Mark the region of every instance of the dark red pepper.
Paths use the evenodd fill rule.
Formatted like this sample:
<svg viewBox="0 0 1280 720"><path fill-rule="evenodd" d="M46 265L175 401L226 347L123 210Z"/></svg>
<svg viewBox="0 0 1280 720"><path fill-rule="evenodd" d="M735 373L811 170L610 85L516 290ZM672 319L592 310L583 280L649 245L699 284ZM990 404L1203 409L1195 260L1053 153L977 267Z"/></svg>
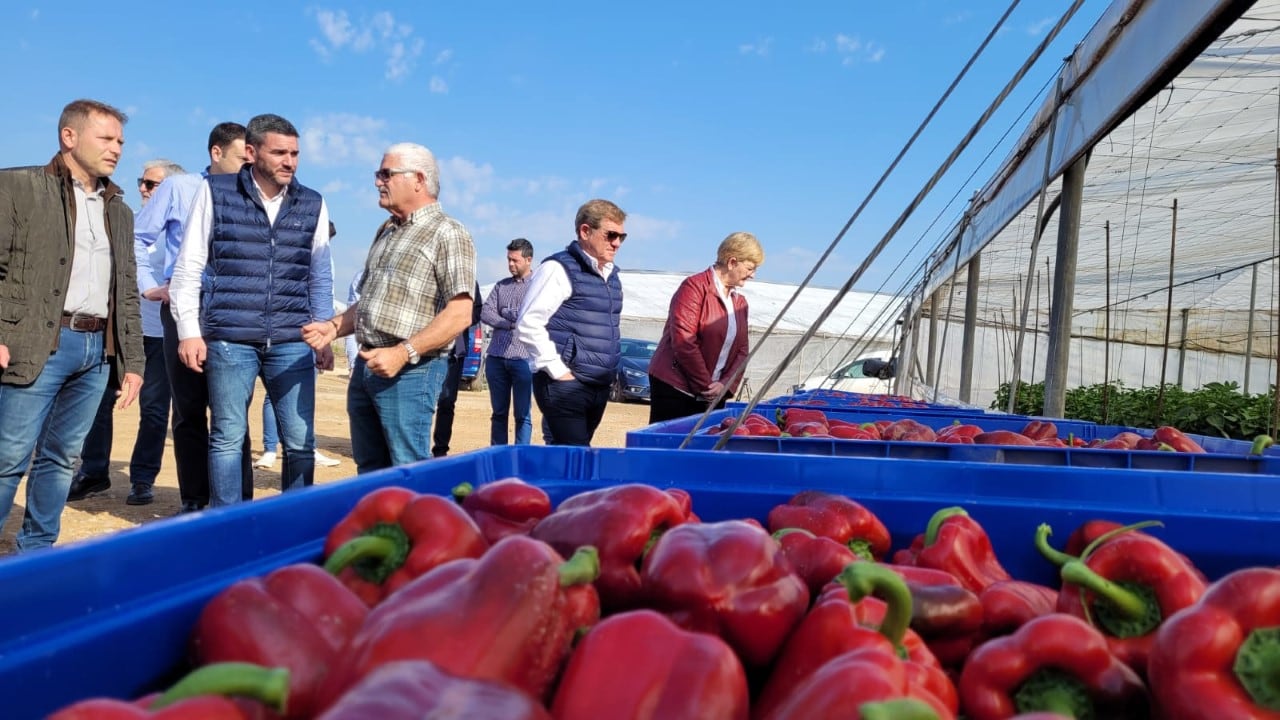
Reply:
<svg viewBox="0 0 1280 720"><path fill-rule="evenodd" d="M860 560L849 547L830 538L816 535L808 530L793 527L779 530L773 533L794 572L804 581L809 590L811 597L816 597L822 590L847 564Z"/></svg>
<svg viewBox="0 0 1280 720"><path fill-rule="evenodd" d="M785 504L775 506L768 514L768 528L772 533L787 528L802 528L820 536L827 537L847 546L859 557L869 560L883 558L888 552L892 543L889 531L874 513L855 501L842 495L813 490L799 492Z"/></svg>
<svg viewBox="0 0 1280 720"><path fill-rule="evenodd" d="M1020 432L1020 434L1034 441L1041 440L1055 440L1059 439L1059 432L1056 424L1051 421L1031 420L1024 427Z"/></svg>
<svg viewBox="0 0 1280 720"><path fill-rule="evenodd" d="M1234 571L1211 585L1199 601L1168 619L1158 631L1148 667L1151 689L1162 718L1181 720L1212 717L1227 720L1280 717L1280 689L1276 682L1280 668L1280 569L1256 567Z"/></svg>
<svg viewBox="0 0 1280 720"><path fill-rule="evenodd" d="M793 571L774 538L756 524L733 520L714 523L693 523L676 526L661 536L644 558L641 570L642 589L648 606L668 614L682 628L718 635L725 640L748 665L763 666L770 661L804 613L811 599L806 585Z"/></svg>
<svg viewBox="0 0 1280 720"><path fill-rule="evenodd" d="M952 720L956 715L947 705L914 682L908 667L881 638L880 644L870 644L835 657L807 677L771 711L753 716L762 720Z"/></svg>
<svg viewBox="0 0 1280 720"><path fill-rule="evenodd" d="M1110 449L1131 450L1136 449L1139 442L1143 440L1142 436L1136 433L1127 431L1122 431L1108 440L1098 441L1094 441L1098 444L1090 446L1102 449Z"/></svg>
<svg viewBox="0 0 1280 720"><path fill-rule="evenodd" d="M429 660L449 674L470 678L502 681L543 700L570 647L576 631L597 621L600 607L592 583L600 569L594 548L583 547L567 562L547 544L519 534L502 539L480 558L458 560L442 565L414 580L373 610L347 647L326 684L329 705L380 665L399 660Z"/></svg>
<svg viewBox="0 0 1280 720"><path fill-rule="evenodd" d="M982 428L976 425L956 423L938 430L936 434L938 442L953 444L973 444L976 436L985 432Z"/></svg>
<svg viewBox="0 0 1280 720"><path fill-rule="evenodd" d="M743 666L728 644L715 635L686 631L661 614L650 610L636 610L613 615L590 629L575 647L561 678L551 708L556 720L599 719L626 720L745 720L748 716L748 686Z"/></svg>
<svg viewBox="0 0 1280 720"><path fill-rule="evenodd" d="M887 441L920 442L934 442L937 438L935 431L929 427L909 418L905 418L893 422L882 428L881 437Z"/></svg>
<svg viewBox="0 0 1280 720"><path fill-rule="evenodd" d="M596 584L602 607L609 612L636 606L639 602L640 578L639 567L642 558L657 537L670 529L690 521L688 513L677 497L652 486L637 484L630 484L603 488L578 494L563 501L557 509L534 527L531 536L550 545L563 555L571 555L578 547L593 546L599 551L601 570Z"/></svg>
<svg viewBox="0 0 1280 720"><path fill-rule="evenodd" d="M422 660L408 660L388 663L377 668L351 689L316 720L420 720L424 718L465 718L469 720L551 720L552 716L539 702L524 692L503 683L459 677L444 672L433 663Z"/></svg>
<svg viewBox="0 0 1280 720"><path fill-rule="evenodd" d="M1024 581L1009 580L991 583L979 595L982 611L982 633L984 637L993 637L1010 634L1032 619L1054 612L1057 606L1059 593L1056 589Z"/></svg>
<svg viewBox="0 0 1280 720"><path fill-rule="evenodd" d="M325 568L336 575L371 607L410 581L439 565L454 559L480 556L489 547L479 528L463 509L444 497L419 494L401 487L387 487L372 491L359 500L353 509L329 532L324 546Z"/></svg>
<svg viewBox="0 0 1280 720"><path fill-rule="evenodd" d="M491 544L510 534L528 534L539 521L551 513L552 507L549 496L545 491L518 478L511 477L483 484L477 489L469 483L462 483L452 489L452 495L475 521L486 541Z"/></svg>
<svg viewBox="0 0 1280 720"><path fill-rule="evenodd" d="M1006 430L987 431L973 437L975 444L986 445L1029 446L1035 446L1036 442L1017 432Z"/></svg>
<svg viewBox="0 0 1280 720"><path fill-rule="evenodd" d="M1169 426L1160 426L1153 433L1152 439L1156 442L1166 446L1177 452L1204 453L1204 448L1176 428Z"/></svg>
<svg viewBox="0 0 1280 720"><path fill-rule="evenodd" d="M910 626L925 642L929 649L944 667L959 668L977 642L984 623L984 608L977 594L961 586L951 574L937 570L910 566L886 565L904 580L912 596L912 609Z"/></svg>
<svg viewBox="0 0 1280 720"><path fill-rule="evenodd" d="M1155 537L1142 533L1126 532L1093 546L1091 553L1080 558L1067 555L1049 547L1050 526L1041 524L1036 533L1036 546L1045 557L1058 566L1064 584L1059 595L1058 611L1089 620L1104 633L1113 653L1140 673L1145 673L1156 631L1164 620L1176 612L1195 603L1205 593L1206 585L1202 575L1181 556Z"/></svg>
<svg viewBox="0 0 1280 720"><path fill-rule="evenodd" d="M242 662L288 669L291 677L287 718L313 717L319 711L318 698L325 676L341 650L360 627L368 611L366 604L335 577L316 565L298 564L278 569L263 577L241 580L225 589L206 604L196 624L192 638L192 649L198 663Z"/></svg>
<svg viewBox="0 0 1280 720"><path fill-rule="evenodd" d="M800 424L815 424L822 426L822 432L826 432L828 425L827 417L823 411L815 409L796 407L779 408L776 412L777 424L782 431L794 435L798 434L793 429Z"/></svg>
<svg viewBox="0 0 1280 720"><path fill-rule="evenodd" d="M133 702L104 698L82 700L48 715L48 720L266 720L268 707L280 712L285 712L289 678L289 672L282 668L267 668L245 663L221 663L197 668L162 694L154 694Z"/></svg>
<svg viewBox="0 0 1280 720"><path fill-rule="evenodd" d="M1070 717L1124 720L1147 717L1148 700L1144 685L1136 673L1111 653L1105 638L1094 628L1076 617L1055 613L1032 620L1011 635L991 640L976 649L962 671L959 690L966 716L974 720L1003 720L1019 713L1053 711Z"/></svg>
<svg viewBox="0 0 1280 720"><path fill-rule="evenodd" d="M984 529L959 506L938 510L930 520L920 548L915 557L915 565L946 571L956 577L961 586L978 594L991 583L1012 579L996 558L991 542Z"/></svg>

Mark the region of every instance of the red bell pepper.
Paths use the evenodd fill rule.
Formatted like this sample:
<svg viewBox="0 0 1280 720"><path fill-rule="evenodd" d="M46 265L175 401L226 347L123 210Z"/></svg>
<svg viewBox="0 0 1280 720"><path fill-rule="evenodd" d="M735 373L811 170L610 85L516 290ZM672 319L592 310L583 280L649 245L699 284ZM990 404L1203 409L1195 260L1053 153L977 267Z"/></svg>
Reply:
<svg viewBox="0 0 1280 720"><path fill-rule="evenodd" d="M1032 620L1011 635L991 640L976 649L962 671L958 688L966 715L973 720L1002 720L1021 712L1052 711L1076 718L1118 719L1146 718L1148 701L1145 687L1135 672L1112 654L1104 637L1094 628L1078 618L1055 613Z"/></svg>
<svg viewBox="0 0 1280 720"><path fill-rule="evenodd" d="M1006 430L996 430L982 433L974 436L974 443L984 445L1030 446L1035 446L1036 442L1017 432Z"/></svg>
<svg viewBox="0 0 1280 720"><path fill-rule="evenodd" d="M768 528L772 532L791 527L802 528L820 536L827 537L847 546L858 556L869 560L882 558L888 553L891 543L889 531L874 513L850 498L836 494L813 490L799 492L785 504L775 506L768 514Z"/></svg>
<svg viewBox="0 0 1280 720"><path fill-rule="evenodd" d="M822 426L824 433L829 424L824 411L814 409L797 407L780 408L776 411L777 423L781 430L794 435L793 426L803 423L809 423Z"/></svg>
<svg viewBox="0 0 1280 720"><path fill-rule="evenodd" d="M551 708L556 720L594 720L602 717L617 720L745 720L748 716L748 688L744 668L732 649L717 636L683 630L664 615L650 610L637 610L610 616L588 631L575 647L560 681Z"/></svg>
<svg viewBox="0 0 1280 720"><path fill-rule="evenodd" d="M580 546L594 546L599 552L601 571L596 584L602 607L610 612L639 605L640 576L639 568L643 555L662 533L689 521L688 514L677 497L649 485L629 484L603 488L578 494L563 501L557 509L534 527L531 536L550 545L563 555L570 555Z"/></svg>
<svg viewBox="0 0 1280 720"><path fill-rule="evenodd" d="M1143 437L1134 432L1124 431L1107 440L1102 441L1092 446L1101 449L1110 449L1131 450L1136 449L1138 443L1143 440Z"/></svg>
<svg viewBox="0 0 1280 720"><path fill-rule="evenodd" d="M756 413L750 413L743 420L742 425L748 428L752 435L761 436L769 436L776 437L781 435L781 430L777 424Z"/></svg>
<svg viewBox="0 0 1280 720"><path fill-rule="evenodd" d="M161 694L153 694L133 702L104 698L97 698L80 701L54 712L45 720L131 720L148 718L155 720L265 720L267 707L284 713L288 694L289 672L282 668L268 668L245 663L219 663L198 668Z"/></svg>
<svg viewBox="0 0 1280 720"><path fill-rule="evenodd" d="M980 639L979 635L984 623L984 610L977 594L961 586L951 573L926 568L897 565L885 565L903 578L911 594L912 606L910 627L922 638L931 652L944 667L959 668L972 649Z"/></svg>
<svg viewBox="0 0 1280 720"><path fill-rule="evenodd" d="M430 660L446 673L463 677L506 682L542 700L567 654L576 631L597 621L600 609L592 582L600 569L594 548L583 547L567 562L549 546L526 536L512 535L500 541L480 558L449 562L414 580L373 610L347 647L326 684L328 705L379 666L398 660Z"/></svg>
<svg viewBox="0 0 1280 720"><path fill-rule="evenodd" d="M479 557L489 547L476 523L456 504L440 496L419 494L401 487L386 487L367 493L329 533L324 546L325 568L336 575L371 607L408 582L441 564L455 559Z"/></svg>
<svg viewBox="0 0 1280 720"><path fill-rule="evenodd" d="M1158 443L1168 446L1177 452L1204 453L1204 448L1179 430L1170 426L1160 426L1153 433L1152 439Z"/></svg>
<svg viewBox="0 0 1280 720"><path fill-rule="evenodd" d="M316 720L420 720L424 718L465 718L469 720L551 720L552 716L539 702L522 691L502 683L454 676L444 672L431 662L419 660L408 660L388 663L377 668L351 689Z"/></svg>
<svg viewBox="0 0 1280 720"><path fill-rule="evenodd" d="M287 718L312 718L318 711L318 695L326 674L340 651L360 627L368 611L366 604L335 577L316 565L298 564L278 569L263 577L241 580L225 589L206 604L196 624L192 638L192 649L197 661L202 664L236 661L288 669L291 677Z"/></svg>
<svg viewBox="0 0 1280 720"><path fill-rule="evenodd" d="M737 520L712 523L694 523L677 526L661 536L644 558L640 573L644 595L650 607L666 613L681 627L720 636L737 652L746 665L765 666L804 614L811 598L803 581L793 572L779 546L767 532L755 524Z"/></svg>
<svg viewBox="0 0 1280 720"><path fill-rule="evenodd" d="M1087 548L1100 538L1114 531L1121 530L1124 526L1117 522L1101 519L1092 519L1084 522L1073 531L1068 537L1063 552L1068 555L1079 556L1083 554Z"/></svg>
<svg viewBox="0 0 1280 720"><path fill-rule="evenodd" d="M916 565L946 571L956 577L961 586L978 593L992 583L1012 579L996 557L989 538L984 529L959 506L938 510L930 520L919 550L914 559Z"/></svg>
<svg viewBox="0 0 1280 720"><path fill-rule="evenodd" d="M992 583L979 594L982 611L982 634L987 638L1010 634L1031 620L1055 611L1058 601L1059 592L1052 588L1024 581L1010 580Z"/></svg>
<svg viewBox="0 0 1280 720"><path fill-rule="evenodd" d="M909 418L905 418L893 422L882 428L882 438L887 441L920 442L934 442L937 438L935 431L929 427Z"/></svg>
<svg viewBox="0 0 1280 720"><path fill-rule="evenodd" d="M475 521L486 541L491 544L510 534L528 534L536 523L551 513L552 507L550 499L545 491L518 478L512 477L483 484L478 488L464 482L453 488L452 495Z"/></svg>
<svg viewBox="0 0 1280 720"><path fill-rule="evenodd" d="M1280 669L1276 648L1280 645L1280 569L1256 567L1234 571L1212 584L1198 602L1171 617L1158 631L1148 668L1151 689L1163 719L1176 720L1211 717L1229 720L1280 717L1280 694L1276 682Z"/></svg>
<svg viewBox="0 0 1280 720"><path fill-rule="evenodd" d="M1024 427L1020 432L1020 434L1034 441L1041 440L1054 440L1059 439L1059 432L1056 424L1051 421L1031 420Z"/></svg>
<svg viewBox="0 0 1280 720"><path fill-rule="evenodd" d="M832 424L829 429L829 434L833 437L842 439L863 440L870 440L877 441L881 439L878 433L859 426L848 424L836 425Z"/></svg>
<svg viewBox="0 0 1280 720"><path fill-rule="evenodd" d="M957 423L938 430L936 434L936 438L938 442L953 444L973 444L976 436L985 432L982 428L976 425L968 424L961 424Z"/></svg>
<svg viewBox="0 0 1280 720"><path fill-rule="evenodd" d="M771 711L753 715L760 720L950 720L956 716L953 710L914 683L906 664L895 655L891 648L880 645L870 645L837 656L813 672Z"/></svg>
<svg viewBox="0 0 1280 720"><path fill-rule="evenodd" d="M1067 555L1049 547L1050 526L1042 524L1037 531L1035 542L1042 555L1059 567L1063 583L1057 610L1089 620L1104 633L1113 653L1140 673L1145 673L1156 631L1164 620L1176 612L1195 603L1205 593L1206 585L1203 576L1180 555L1153 536L1132 532L1120 534L1094 546L1091 553L1081 559Z"/></svg>
<svg viewBox="0 0 1280 720"><path fill-rule="evenodd" d="M859 562L849 565L820 597L786 642L763 689L754 704L754 717L767 717L797 691L801 685L824 665L845 653L862 649L879 647L906 658L910 683L954 712L957 703L955 690L919 636L908 628L912 611L912 598L906 585L897 574L885 566L872 563Z"/></svg>
<svg viewBox="0 0 1280 720"><path fill-rule="evenodd" d="M800 422L794 421L789 423L783 432L783 436L798 437L819 437L830 436L829 428L825 423L807 422Z"/></svg>
<svg viewBox="0 0 1280 720"><path fill-rule="evenodd" d="M821 591L846 565L859 559L850 548L828 537L818 536L806 529L791 527L776 531L772 534L794 571L805 583L812 597L816 597Z"/></svg>

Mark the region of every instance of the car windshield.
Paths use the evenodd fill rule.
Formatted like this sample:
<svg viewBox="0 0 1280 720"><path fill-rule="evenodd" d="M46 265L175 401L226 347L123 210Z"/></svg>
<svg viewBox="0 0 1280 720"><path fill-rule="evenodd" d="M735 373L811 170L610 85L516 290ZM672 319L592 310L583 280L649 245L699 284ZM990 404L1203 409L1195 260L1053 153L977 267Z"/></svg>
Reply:
<svg viewBox="0 0 1280 720"><path fill-rule="evenodd" d="M652 341L632 340L623 339L621 343L621 355L628 358L645 359L650 359L656 350L657 343Z"/></svg>

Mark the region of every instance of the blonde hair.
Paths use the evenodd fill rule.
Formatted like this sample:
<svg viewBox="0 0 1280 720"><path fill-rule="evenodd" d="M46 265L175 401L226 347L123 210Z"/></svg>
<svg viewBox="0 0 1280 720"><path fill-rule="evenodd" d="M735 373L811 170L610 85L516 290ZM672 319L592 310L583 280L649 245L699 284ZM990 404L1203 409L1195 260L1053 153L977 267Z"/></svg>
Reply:
<svg viewBox="0 0 1280 720"><path fill-rule="evenodd" d="M731 258L736 258L740 261L751 262L757 265L763 264L765 256L763 249L757 238L753 234L746 232L734 232L729 235L721 242L717 251L716 265L725 266Z"/></svg>

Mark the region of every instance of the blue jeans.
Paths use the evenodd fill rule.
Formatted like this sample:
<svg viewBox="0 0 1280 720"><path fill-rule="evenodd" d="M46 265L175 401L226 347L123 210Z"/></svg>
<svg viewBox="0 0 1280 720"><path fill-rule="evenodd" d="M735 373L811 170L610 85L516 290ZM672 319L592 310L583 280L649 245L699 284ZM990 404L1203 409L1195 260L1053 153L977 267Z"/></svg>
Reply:
<svg viewBox="0 0 1280 720"><path fill-rule="evenodd" d="M356 359L348 384L347 407L350 423L353 458L361 474L384 468L421 461L431 457L432 427L434 411L447 369L447 357L441 356L413 366L408 365L394 378L378 377L369 371L363 359Z"/></svg>
<svg viewBox="0 0 1280 720"><path fill-rule="evenodd" d="M263 448L264 452L275 452L279 444L279 436L277 419L270 398L269 394L263 397L262 412L263 434L262 432Z"/></svg>
<svg viewBox="0 0 1280 720"><path fill-rule="evenodd" d="M506 445L508 441L508 412L514 405L515 445L528 445L531 441L532 370L528 360L488 356L485 361L485 376L489 389L492 413L491 420L491 445Z"/></svg>
<svg viewBox="0 0 1280 720"><path fill-rule="evenodd" d="M276 411L284 452L284 461L281 479L282 490L288 491L311 485L314 477L315 357L310 347L301 341L266 345L210 341L204 370L207 378L210 409L209 471L211 507L241 502L243 443L248 431L248 411L256 380L260 377Z"/></svg>
<svg viewBox="0 0 1280 720"><path fill-rule="evenodd" d="M0 529L12 508L20 481L29 468L25 512L22 529L17 536L18 551L24 551L51 546L59 536L61 516L72 478L72 468L80 453L107 385L111 369L105 358L102 332L79 332L62 327L58 347L34 382L24 386L0 384Z"/></svg>

